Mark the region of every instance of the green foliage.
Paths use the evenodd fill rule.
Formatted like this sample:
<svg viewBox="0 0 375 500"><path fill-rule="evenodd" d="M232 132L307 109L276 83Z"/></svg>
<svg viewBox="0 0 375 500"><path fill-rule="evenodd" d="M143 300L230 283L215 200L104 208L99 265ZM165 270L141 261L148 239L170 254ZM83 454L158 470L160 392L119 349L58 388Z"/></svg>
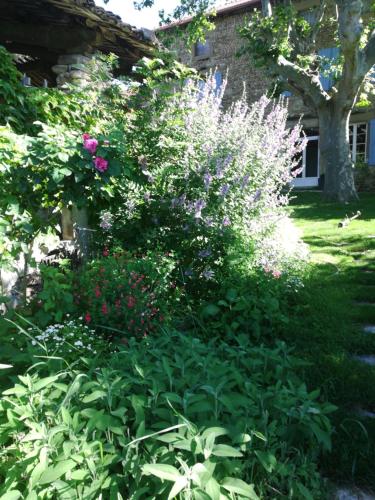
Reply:
<svg viewBox="0 0 375 500"><path fill-rule="evenodd" d="M261 12L255 11L249 20L247 25L240 29L240 34L247 40L248 46L242 50L250 51L254 61L257 66L263 67L270 61L276 62L280 55L289 58L293 51L290 39L291 26L302 33L309 31L309 24L305 21L301 21L294 8L290 6L275 6L273 17L264 17Z"/></svg>
<svg viewBox="0 0 375 500"><path fill-rule="evenodd" d="M21 252L29 253L29 246L38 231L43 225L39 204L33 205L34 200L30 195L30 185L24 182L25 168L22 168L22 159L26 153L28 145L28 139L24 136L15 135L9 126L0 127L0 261L4 267L16 256ZM15 192L16 190L24 198L23 204Z"/></svg>
<svg viewBox="0 0 375 500"><path fill-rule="evenodd" d="M0 405L1 483L0 492L51 498L63 495L67 498L97 498L99 493L112 497L134 499L141 496L155 498L259 498L275 491L290 498L315 498L320 498L321 482L313 464L320 450L329 450L331 429L327 415L335 408L330 405L319 403L319 391L309 392L293 372L301 362L292 357L283 343L274 348L252 347L242 336L232 345L216 340L205 343L188 335L172 333L138 342L132 341L117 354L89 362L85 370L64 369L58 372L51 371L51 360L36 364L12 387L4 392Z"/></svg>
<svg viewBox="0 0 375 500"><path fill-rule="evenodd" d="M25 130L25 123L30 123L36 118L35 110L29 101L27 91L21 82L22 74L16 69L11 55L4 47L0 46L0 126L8 124L13 127L17 132Z"/></svg>
<svg viewBox="0 0 375 500"><path fill-rule="evenodd" d="M245 277L238 275L236 280L229 278L220 280L221 290L213 294L217 299L213 302L202 304L200 312L200 320L210 334L214 331L219 335L225 334L230 337L240 332L245 334L257 341L264 341L268 337L272 338L281 325L289 323L285 312L287 304L288 291L292 293L287 277L283 276L278 278L260 272L251 274Z"/></svg>
<svg viewBox="0 0 375 500"><path fill-rule="evenodd" d="M42 290L36 296L34 300L35 308L34 316L36 321L39 325L44 326L53 322L60 322L66 315L75 311L77 306L74 304L73 285L73 272L66 266L61 265L57 268L45 265L40 265L39 269L42 281Z"/></svg>

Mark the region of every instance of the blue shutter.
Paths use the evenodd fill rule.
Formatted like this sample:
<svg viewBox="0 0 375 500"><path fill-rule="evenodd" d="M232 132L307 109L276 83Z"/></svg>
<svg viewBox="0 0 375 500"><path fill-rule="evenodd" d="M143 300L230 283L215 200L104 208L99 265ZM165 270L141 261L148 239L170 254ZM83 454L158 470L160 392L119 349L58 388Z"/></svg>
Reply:
<svg viewBox="0 0 375 500"><path fill-rule="evenodd" d="M331 48L325 48L319 50L318 55L334 62L334 61L338 59L339 55L339 47L333 47ZM326 74L329 69L330 65L327 61L324 68L326 75L320 75L320 81L323 88L327 92L333 85L334 80L333 75Z"/></svg>
<svg viewBox="0 0 375 500"><path fill-rule="evenodd" d="M375 119L372 119L369 123L369 142L368 157L368 161L369 165L374 166L375 166Z"/></svg>
<svg viewBox="0 0 375 500"><path fill-rule="evenodd" d="M215 80L216 84L216 85L215 89L217 93L219 92L222 85L222 73L220 71L216 71L214 75Z"/></svg>

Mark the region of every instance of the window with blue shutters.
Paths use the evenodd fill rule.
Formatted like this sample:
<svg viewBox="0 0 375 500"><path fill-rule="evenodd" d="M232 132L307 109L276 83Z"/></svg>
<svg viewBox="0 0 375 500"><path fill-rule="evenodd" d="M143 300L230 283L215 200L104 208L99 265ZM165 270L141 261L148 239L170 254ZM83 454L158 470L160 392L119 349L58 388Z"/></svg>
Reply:
<svg viewBox="0 0 375 500"><path fill-rule="evenodd" d="M334 73L329 71L331 64L336 62L339 57L339 47L332 47L330 48L319 49L318 55L324 58L323 67L323 74L320 75L320 81L322 86L325 91L329 91L332 87L334 83Z"/></svg>
<svg viewBox="0 0 375 500"><path fill-rule="evenodd" d="M368 161L369 165L374 166L375 166L375 119L372 119L369 123L369 138L368 157Z"/></svg>

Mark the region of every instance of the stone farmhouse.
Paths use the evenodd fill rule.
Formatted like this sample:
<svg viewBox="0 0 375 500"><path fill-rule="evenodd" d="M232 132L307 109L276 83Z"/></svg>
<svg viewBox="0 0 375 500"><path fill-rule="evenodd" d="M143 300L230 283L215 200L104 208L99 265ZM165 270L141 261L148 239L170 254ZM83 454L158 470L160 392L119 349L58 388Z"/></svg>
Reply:
<svg viewBox="0 0 375 500"><path fill-rule="evenodd" d="M224 106L241 97L245 86L248 102L256 102L271 86L271 82L261 70L252 66L248 56L237 57L237 53L244 43L238 34L238 30L255 9L261 9L261 0L230 0L217 9L214 21L217 29L208 32L204 43L196 43L192 49L188 49L181 36L174 38L172 49L180 62L195 68L202 74L214 71L217 85L221 84L223 78L227 77L227 85L224 96ZM302 162L303 172L293 181L297 187L315 187L321 184L324 174L319 167L319 122L313 111L307 108L299 97L288 92L283 92L288 101L289 121L291 125L302 117L304 131L308 138L308 144L304 152ZM354 163L366 163L375 167L375 106L352 112L350 128L351 154ZM338 55L338 48L334 46L332 35L329 31L322 33L319 39L319 54L334 60ZM302 12L306 12L306 17L311 14L310 8L317 4L316 0L295 0L294 4ZM190 20L185 20L159 28L159 32L173 33L176 29L184 30ZM329 90L334 82L331 77L321 76L321 82L325 90Z"/></svg>

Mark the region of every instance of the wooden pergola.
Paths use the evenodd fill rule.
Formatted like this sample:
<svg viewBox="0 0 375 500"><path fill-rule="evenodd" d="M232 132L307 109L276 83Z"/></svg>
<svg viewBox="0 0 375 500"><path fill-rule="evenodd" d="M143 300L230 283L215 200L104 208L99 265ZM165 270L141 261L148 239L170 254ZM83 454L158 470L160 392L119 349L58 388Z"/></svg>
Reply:
<svg viewBox="0 0 375 500"><path fill-rule="evenodd" d="M34 85L41 85L45 79L50 86L54 86L56 78L51 68L56 65L59 57L68 54L89 54L98 51L105 53L113 53L119 56L119 74L126 74L130 72L132 66L142 57L151 55L155 47L155 37L152 31L137 29L123 22L119 17L104 9L96 6L94 0L0 0L0 44L7 48L10 52L18 55L15 59L20 71L29 75Z"/></svg>

